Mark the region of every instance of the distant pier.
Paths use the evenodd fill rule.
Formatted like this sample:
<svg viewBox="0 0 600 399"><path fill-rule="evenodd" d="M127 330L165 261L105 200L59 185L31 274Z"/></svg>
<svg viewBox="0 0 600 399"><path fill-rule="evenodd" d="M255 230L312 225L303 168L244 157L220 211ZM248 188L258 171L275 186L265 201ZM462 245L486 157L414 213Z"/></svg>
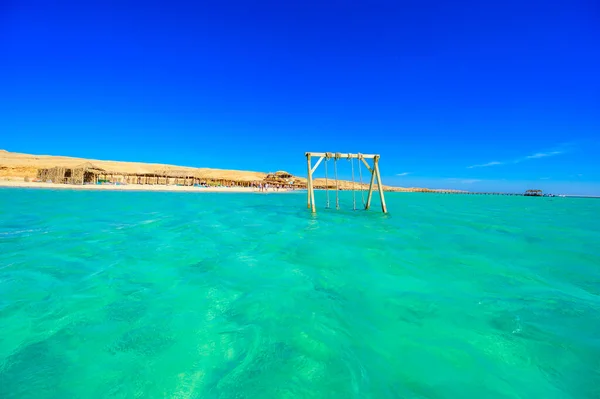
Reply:
<svg viewBox="0 0 600 399"><path fill-rule="evenodd" d="M428 191L430 192L444 194L472 195L479 195L502 196L533 196L540 197L551 196L555 195L532 195L528 193L521 193L499 192L471 192L451 190L437 190L433 191Z"/></svg>
<svg viewBox="0 0 600 399"><path fill-rule="evenodd" d="M496 192L465 192L449 190L447 191L432 191L436 193L447 194L472 195L486 195L507 196L524 196L526 195L522 193L518 193Z"/></svg>

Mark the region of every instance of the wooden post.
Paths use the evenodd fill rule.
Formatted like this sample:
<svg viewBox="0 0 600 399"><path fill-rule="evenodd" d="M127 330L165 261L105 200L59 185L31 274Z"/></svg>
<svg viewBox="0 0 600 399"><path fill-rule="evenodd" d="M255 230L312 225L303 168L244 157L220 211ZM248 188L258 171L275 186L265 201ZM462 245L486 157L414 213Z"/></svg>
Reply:
<svg viewBox="0 0 600 399"><path fill-rule="evenodd" d="M373 187L375 175L375 167L373 167L371 171L371 176L368 193L367 200L365 208L366 210L370 209L371 201L372 197Z"/></svg>
<svg viewBox="0 0 600 399"><path fill-rule="evenodd" d="M311 154L307 155L308 163L309 183L310 187L309 192L309 208L310 206L312 212L315 213L316 211L316 206L314 196L313 176L313 172L311 162L311 157L310 155ZM318 162L317 165L315 166L318 166Z"/></svg>
<svg viewBox="0 0 600 399"><path fill-rule="evenodd" d="M312 173L311 158L310 154L307 154L307 168L308 172L307 179L307 206L310 210L311 206L311 187Z"/></svg>
<svg viewBox="0 0 600 399"><path fill-rule="evenodd" d="M380 195L381 204L383 213L387 213L387 209L384 197L383 186L381 179L380 174L378 163L379 157L378 157L374 159L374 168L377 176L379 193Z"/></svg>
<svg viewBox="0 0 600 399"><path fill-rule="evenodd" d="M316 207L314 195L314 189L312 175L311 173L311 197L312 209L312 213L316 213Z"/></svg>

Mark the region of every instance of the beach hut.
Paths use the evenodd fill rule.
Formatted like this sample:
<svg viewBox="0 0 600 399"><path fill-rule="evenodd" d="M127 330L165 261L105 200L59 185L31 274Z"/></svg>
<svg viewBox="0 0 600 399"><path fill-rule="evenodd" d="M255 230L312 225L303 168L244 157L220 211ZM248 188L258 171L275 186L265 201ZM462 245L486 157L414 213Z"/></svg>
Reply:
<svg viewBox="0 0 600 399"><path fill-rule="evenodd" d="M37 179L38 179L44 182L55 183L65 183L65 176L68 168L60 167L54 167L52 168L44 168L38 169L37 174Z"/></svg>
<svg viewBox="0 0 600 399"><path fill-rule="evenodd" d="M193 169L186 169L168 168L168 169L155 170L154 175L158 177L160 182L159 184L174 185L191 186L195 184L196 177Z"/></svg>
<svg viewBox="0 0 600 399"><path fill-rule="evenodd" d="M277 185L290 185L294 183L294 176L288 172L282 171L278 171L276 172L267 174L263 181L265 183Z"/></svg>
<svg viewBox="0 0 600 399"><path fill-rule="evenodd" d="M107 171L95 165L90 162L86 162L74 168L71 173L71 179L68 183L75 184L96 184L100 175L108 172Z"/></svg>
<svg viewBox="0 0 600 399"><path fill-rule="evenodd" d="M37 170L37 178L42 181L60 184L77 184L92 183L96 181L99 174L106 173L106 171L88 162L72 168L58 166L50 168L42 168Z"/></svg>
<svg viewBox="0 0 600 399"><path fill-rule="evenodd" d="M121 171L117 170L106 170L99 167L88 162L81 167L84 169L84 183L99 184L105 183L114 184L127 184L131 178L134 174Z"/></svg>

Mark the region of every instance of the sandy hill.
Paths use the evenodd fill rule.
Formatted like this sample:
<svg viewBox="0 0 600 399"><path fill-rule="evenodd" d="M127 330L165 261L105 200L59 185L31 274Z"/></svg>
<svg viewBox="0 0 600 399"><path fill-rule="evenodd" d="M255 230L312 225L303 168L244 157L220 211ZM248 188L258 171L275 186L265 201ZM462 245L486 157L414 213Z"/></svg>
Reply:
<svg viewBox="0 0 600 399"><path fill-rule="evenodd" d="M72 157L44 155L37 155L9 152L5 150L0 150L0 177L24 178L27 177L32 178L36 177L38 169L45 168L49 168L58 166L65 167L76 167L86 163L90 163L105 170L126 173L137 173L141 174L167 170L189 170L201 172L206 178L225 179L240 181L245 181L262 180L268 174L259 172L215 169L209 168L196 168L165 164L98 160Z"/></svg>
<svg viewBox="0 0 600 399"><path fill-rule="evenodd" d="M36 155L11 152L4 150L0 150L0 179L22 180L26 178L36 178L38 169L60 166L65 167L76 167L86 163L90 163L105 170L126 173L137 173L141 174L169 170L189 170L202 173L202 176L206 178L231 180L236 181L262 181L268 173L250 171L230 170L206 168L196 168L165 164L98 160L73 157L44 155ZM385 191L434 191L420 188L407 188L384 186ZM346 190L352 188L352 182L346 181L339 181L339 187ZM315 179L316 188L325 186L325 179ZM330 187L334 187L335 182L330 179L328 183ZM299 177L295 180L306 182L305 178ZM354 187L358 189L359 185L355 183Z"/></svg>

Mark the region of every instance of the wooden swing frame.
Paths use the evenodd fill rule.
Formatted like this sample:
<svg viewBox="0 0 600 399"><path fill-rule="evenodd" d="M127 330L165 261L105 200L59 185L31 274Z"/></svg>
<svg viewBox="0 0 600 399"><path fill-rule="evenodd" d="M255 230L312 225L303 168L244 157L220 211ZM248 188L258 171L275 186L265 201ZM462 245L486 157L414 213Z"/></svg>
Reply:
<svg viewBox="0 0 600 399"><path fill-rule="evenodd" d="M313 174L324 159L333 159L337 161L339 159L357 159L363 163L371 174L367 199L365 206L365 210L370 209L371 202L375 178L377 180L378 190L380 195L381 205L383 213L387 213L387 209L384 196L383 187L380 175L379 166L380 155L376 154L346 153L340 153L306 152L308 177L307 175L308 208L314 213L316 213L316 207L314 197ZM312 157L320 157L313 166L312 161ZM366 159L373 159L373 166L369 165ZM336 188L337 191L337 183Z"/></svg>

